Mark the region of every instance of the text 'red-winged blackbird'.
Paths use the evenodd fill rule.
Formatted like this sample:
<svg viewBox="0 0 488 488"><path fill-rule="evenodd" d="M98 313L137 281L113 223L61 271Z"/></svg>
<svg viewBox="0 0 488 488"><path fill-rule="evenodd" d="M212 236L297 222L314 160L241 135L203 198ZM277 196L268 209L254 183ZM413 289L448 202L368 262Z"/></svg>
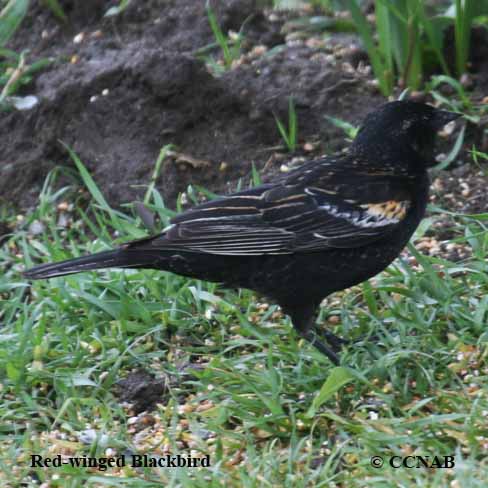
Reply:
<svg viewBox="0 0 488 488"><path fill-rule="evenodd" d="M323 298L332 293L360 283L382 271L395 259L407 243L423 216L428 198L429 181L427 167L432 165L436 132L461 114L438 110L428 105L407 101L396 101L384 105L369 115L347 153L313 160L269 183L201 204L174 217L170 226L162 234L124 244L116 249L62 262L38 266L25 272L25 276L32 279L41 279L107 267L136 268L154 268L186 276L254 290L275 300L290 317L297 332L314 345L337 364L338 358L333 349L337 349L342 340L330 333L322 333L332 348L317 340L314 325L317 309Z"/></svg>

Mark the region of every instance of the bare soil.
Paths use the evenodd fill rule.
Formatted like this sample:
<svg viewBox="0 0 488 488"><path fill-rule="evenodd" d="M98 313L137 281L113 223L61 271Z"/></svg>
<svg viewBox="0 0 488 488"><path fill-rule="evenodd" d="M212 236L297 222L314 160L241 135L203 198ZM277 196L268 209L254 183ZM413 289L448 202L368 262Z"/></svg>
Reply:
<svg viewBox="0 0 488 488"><path fill-rule="evenodd" d="M295 14L264 11L257 0L229 0L212 2L223 32L240 30L243 25L244 39L241 58L220 76L215 75L202 58L202 51L218 59L220 55L205 12L205 0L151 0L132 3L124 13L114 18L103 17L106 10L116 2L93 0L82 2L63 0L62 4L70 19L66 26L57 21L44 6L34 6L9 47L18 51L29 48L28 62L43 58L53 58L52 64L23 89L22 94L36 94L40 103L32 110L3 113L0 122L0 198L24 210L35 205L41 187L49 171L56 166L74 166L60 140L74 149L91 173L110 203L116 205L141 199L162 146L173 143L175 155L165 163L157 184L169 205L173 205L178 194L194 182L220 194L233 189L240 177L249 178L253 164L264 173L264 179L277 172L292 156L286 153L276 127L275 116L287 120L289 97L293 97L297 109L300 147L293 156L310 157L340 149L348 145L343 132L328 121L326 115L342 119L357 125L369 111L385 101L376 88L365 62L366 57L355 36L338 34L326 41L313 35L297 40L285 39L284 24ZM488 86L488 69L478 42L476 62L479 66L476 90L481 96ZM473 130L467 145L480 138L480 131ZM486 198L476 201L477 208L486 208Z"/></svg>

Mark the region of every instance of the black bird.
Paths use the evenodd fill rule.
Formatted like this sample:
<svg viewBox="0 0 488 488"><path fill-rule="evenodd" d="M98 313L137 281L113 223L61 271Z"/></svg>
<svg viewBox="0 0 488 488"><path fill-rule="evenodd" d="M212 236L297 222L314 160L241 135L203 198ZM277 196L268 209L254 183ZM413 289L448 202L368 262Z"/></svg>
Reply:
<svg viewBox="0 0 488 488"><path fill-rule="evenodd" d="M25 272L26 278L41 279L108 267L158 269L203 280L222 283L227 286L252 289L276 301L291 318L295 330L337 364L337 350L344 341L329 332L321 332L329 346L317 339L314 324L319 303L331 293L350 287L366 280L383 270L396 258L407 243L423 217L428 199L429 181L427 170L434 162L434 144L437 131L460 115L410 101L395 101L381 106L367 117L347 153L312 160L271 182L196 206L174 217L170 226L161 234L121 245L117 249L56 263L40 265Z"/></svg>

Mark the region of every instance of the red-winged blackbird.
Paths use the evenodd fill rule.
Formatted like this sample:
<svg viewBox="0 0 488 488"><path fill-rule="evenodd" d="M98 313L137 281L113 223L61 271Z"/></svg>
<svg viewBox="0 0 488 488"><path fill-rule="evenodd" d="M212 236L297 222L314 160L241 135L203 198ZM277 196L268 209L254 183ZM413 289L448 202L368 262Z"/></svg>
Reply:
<svg viewBox="0 0 488 488"><path fill-rule="evenodd" d="M384 105L368 116L347 153L313 160L269 183L201 204L174 217L170 226L162 234L124 244L117 249L66 261L38 266L25 272L25 276L34 280L109 267L134 268L154 268L208 281L220 282L227 286L249 288L275 300L290 317L297 332L337 364L338 358L335 352L343 341L329 332L321 332L331 348L317 340L314 322L319 304L327 295L363 282L386 268L399 255L423 217L428 198L429 181L427 169L434 161L434 143L437 130L461 115L435 109L428 105L407 101L396 101Z"/></svg>

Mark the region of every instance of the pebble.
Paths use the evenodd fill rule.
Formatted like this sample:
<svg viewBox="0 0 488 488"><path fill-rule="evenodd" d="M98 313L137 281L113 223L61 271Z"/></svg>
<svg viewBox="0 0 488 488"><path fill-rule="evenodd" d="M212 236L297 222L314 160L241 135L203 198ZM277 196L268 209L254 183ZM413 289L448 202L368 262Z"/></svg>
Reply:
<svg viewBox="0 0 488 488"><path fill-rule="evenodd" d="M61 213L58 218L57 223L58 226L64 228L68 227L69 225L69 220L65 213Z"/></svg>
<svg viewBox="0 0 488 488"><path fill-rule="evenodd" d="M474 81L472 77L468 74L466 73L461 76L460 82L463 87L467 89L472 89L474 86Z"/></svg>
<svg viewBox="0 0 488 488"><path fill-rule="evenodd" d="M82 431L78 435L78 440L84 444L91 444L95 441L97 441L99 445L103 446L107 444L109 437L105 434L100 434L94 429L89 429Z"/></svg>
<svg viewBox="0 0 488 488"><path fill-rule="evenodd" d="M311 37L313 38L310 38L305 41L305 45L310 48L319 48L317 49L325 48L326 45L326 41L322 39Z"/></svg>
<svg viewBox="0 0 488 488"><path fill-rule="evenodd" d="M450 136L453 132L456 126L456 125L455 121L451 121L445 126L444 127L442 132L447 136Z"/></svg>
<svg viewBox="0 0 488 488"><path fill-rule="evenodd" d="M62 202L60 202L57 206L58 211L66 211L68 210L69 206L68 202L64 201Z"/></svg>
<svg viewBox="0 0 488 488"><path fill-rule="evenodd" d="M426 94L424 92L418 91L412 91L410 94L410 99L414 101L421 102L425 102L426 98Z"/></svg>
<svg viewBox="0 0 488 488"><path fill-rule="evenodd" d="M80 32L80 33L76 35L73 39L73 43L75 44L79 44L83 41L85 37L85 33L84 32Z"/></svg>
<svg viewBox="0 0 488 488"><path fill-rule="evenodd" d="M39 220L35 220L30 224L29 228L29 232L33 235L38 235L42 234L45 230L45 225L41 222Z"/></svg>
<svg viewBox="0 0 488 488"><path fill-rule="evenodd" d="M250 53L252 57L260 57L266 53L268 49L265 45L256 45L258 46L254 46Z"/></svg>

